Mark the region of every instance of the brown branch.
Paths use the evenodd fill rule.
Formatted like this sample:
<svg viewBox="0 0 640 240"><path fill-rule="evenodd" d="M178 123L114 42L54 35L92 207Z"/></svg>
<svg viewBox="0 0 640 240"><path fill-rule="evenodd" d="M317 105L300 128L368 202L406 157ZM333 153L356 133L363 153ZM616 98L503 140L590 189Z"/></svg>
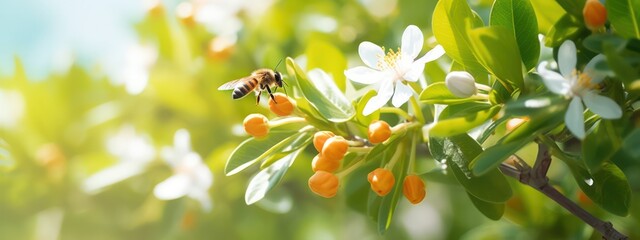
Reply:
<svg viewBox="0 0 640 240"><path fill-rule="evenodd" d="M551 158L547 146L541 143L538 143L539 148L537 157L533 168L516 155L511 156L509 160L514 166L504 163L501 164L499 168L503 174L516 179L522 183L532 187L536 189L566 209L580 219L591 226L602 235L604 239L628 239L628 237L616 230L610 222L605 222L595 217L565 196L556 189L551 186L546 175L551 163Z"/></svg>

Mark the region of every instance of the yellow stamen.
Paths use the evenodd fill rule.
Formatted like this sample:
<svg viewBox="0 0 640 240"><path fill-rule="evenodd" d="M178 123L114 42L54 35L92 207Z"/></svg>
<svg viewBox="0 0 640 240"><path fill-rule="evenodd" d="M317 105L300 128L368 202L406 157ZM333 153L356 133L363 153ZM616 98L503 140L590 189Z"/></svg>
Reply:
<svg viewBox="0 0 640 240"><path fill-rule="evenodd" d="M393 49L389 49L389 50L385 56L378 56L379 60L377 64L378 69L382 70L390 68L395 68L397 62L400 58L401 54L401 49L399 48L397 49L399 50L395 51ZM382 47L383 52L385 51L384 47Z"/></svg>

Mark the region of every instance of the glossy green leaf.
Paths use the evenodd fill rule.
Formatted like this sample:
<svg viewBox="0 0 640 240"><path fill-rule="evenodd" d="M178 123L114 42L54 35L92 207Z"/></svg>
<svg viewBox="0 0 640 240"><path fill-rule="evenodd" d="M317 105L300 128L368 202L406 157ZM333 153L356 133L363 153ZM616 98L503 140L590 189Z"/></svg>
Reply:
<svg viewBox="0 0 640 240"><path fill-rule="evenodd" d="M640 129L636 128L630 133L626 136L622 144L624 149L633 157L637 159L640 159L640 146L640 134Z"/></svg>
<svg viewBox="0 0 640 240"><path fill-rule="evenodd" d="M447 156L447 167L451 170L458 181L470 194L484 201L496 203L501 203L506 201L512 196L512 191L508 182L498 169L494 169L481 176L476 176L471 173L468 168L470 162L482 152L481 146L474 140L466 134L462 134L454 137L444 139L443 146L445 155Z"/></svg>
<svg viewBox="0 0 640 240"><path fill-rule="evenodd" d="M549 107L556 106L564 106L567 100L560 96L553 94L547 94L549 95L533 96L525 96L513 101L508 102L505 106L505 114L512 116L530 116L542 111L547 111Z"/></svg>
<svg viewBox="0 0 640 240"><path fill-rule="evenodd" d="M469 102L455 105L451 105L444 108L439 115L438 120L442 120L466 116L470 114L473 114L479 111L485 110L491 108L491 105L485 102Z"/></svg>
<svg viewBox="0 0 640 240"><path fill-rule="evenodd" d="M316 110L326 119L333 122L344 122L350 119L355 114L355 110L351 104L346 98L333 81L329 81L323 78L319 78L312 82L307 76L307 74L296 64L292 58L287 58L286 62L288 71L290 75L295 76L297 82L303 95Z"/></svg>
<svg viewBox="0 0 640 240"><path fill-rule="evenodd" d="M488 218L494 220L499 220L502 216L504 214L505 208L505 203L496 203L484 201L478 198L467 192L467 194L469 198L472 202L475 207L484 215Z"/></svg>
<svg viewBox="0 0 640 240"><path fill-rule="evenodd" d="M545 46L550 47L557 47L561 45L564 41L573 37L580 33L582 28L582 24L575 18L568 14L565 14L558 20L548 32L545 37Z"/></svg>
<svg viewBox="0 0 640 240"><path fill-rule="evenodd" d="M434 169L428 172L419 175L423 178L428 182L435 182L452 185L456 185L460 184L458 182L452 174L446 174L446 169L436 168L434 168Z"/></svg>
<svg viewBox="0 0 640 240"><path fill-rule="evenodd" d="M605 6L607 10L607 14L608 18L616 32L626 38L640 38L640 1L636 0L618 0L616 1L606 1Z"/></svg>
<svg viewBox="0 0 640 240"><path fill-rule="evenodd" d="M575 163L568 164L576 182L577 182L582 191L596 204L611 213L621 216L627 216L631 200L631 192L629 184L625 175L617 166L611 163L606 163L601 167L600 171L590 174L587 170L580 167Z"/></svg>
<svg viewBox="0 0 640 240"><path fill-rule="evenodd" d="M605 43L610 44L617 47L621 46L625 46L627 44L627 40L617 35L611 34L594 34L585 38L582 42L583 46L593 52L598 53L604 53L603 47Z"/></svg>
<svg viewBox="0 0 640 240"><path fill-rule="evenodd" d="M424 89L420 95L420 100L425 103L430 104L441 104L450 105L463 103L468 102L481 101L485 99L477 96L473 96L468 98L460 98L452 94L448 89L444 82L438 82L429 85Z"/></svg>
<svg viewBox="0 0 640 240"><path fill-rule="evenodd" d="M507 28L500 26L493 26L474 29L469 32L469 36L474 54L485 69L492 74L508 89L519 88L523 88L523 81L521 59L517 43L514 35Z"/></svg>
<svg viewBox="0 0 640 240"><path fill-rule="evenodd" d="M347 68L347 62L341 51L330 43L315 39L308 44L305 54L307 57L307 69L319 68L324 70L332 76L339 89L344 92L346 84L346 78L343 71Z"/></svg>
<svg viewBox="0 0 640 240"><path fill-rule="evenodd" d="M637 68L635 68L631 65L629 61L624 58L617 49L619 47L613 43L605 42L602 47L603 47L603 52L607 59L607 66L615 73L616 77L622 81L629 90L636 91L640 91L640 85L638 79L640 79L640 75Z"/></svg>
<svg viewBox="0 0 640 240"><path fill-rule="evenodd" d="M567 13L572 15L574 17L579 19L582 18L583 14L582 13L582 9L584 8L585 2L587 0L555 0Z"/></svg>
<svg viewBox="0 0 640 240"><path fill-rule="evenodd" d="M500 111L501 107L499 106L493 106L493 107L468 114L468 115L439 121L430 129L429 134L434 136L441 137L445 137L452 136L464 133L476 127L481 125L491 118Z"/></svg>
<svg viewBox="0 0 640 240"><path fill-rule="evenodd" d="M490 147L486 149L474 159L470 164L470 168L472 169L472 173L479 176L484 174L491 170L496 169L500 164L527 144L531 142L534 137L532 136L529 138L521 139L521 140L505 144L497 144Z"/></svg>
<svg viewBox="0 0 640 240"><path fill-rule="evenodd" d="M507 135L500 140L501 144L505 144L517 141L521 139L526 139L532 136L549 131L554 128L560 124L564 122L564 111L567 105L563 104L561 105L552 105L529 115L529 120L523 123Z"/></svg>
<svg viewBox="0 0 640 240"><path fill-rule="evenodd" d="M294 152L279 160L267 168L264 169L252 178L246 190L245 197L245 201L248 206L264 198L268 191L272 189L276 185L277 185L299 154L303 150L301 149Z"/></svg>
<svg viewBox="0 0 640 240"><path fill-rule="evenodd" d="M587 135L583 141L582 153L582 157L588 170L592 173L597 172L605 161L609 160L621 146L621 140L615 129L613 121L609 120L601 120L600 122L594 131Z"/></svg>
<svg viewBox="0 0 640 240"><path fill-rule="evenodd" d="M559 4L555 1L543 0L531 0L530 2L535 12L539 29L538 33L545 34L549 31L554 24L560 19L565 12Z"/></svg>
<svg viewBox="0 0 640 240"><path fill-rule="evenodd" d="M538 26L536 16L533 7L529 1L517 0L496 0L493 5L490 16L490 26L501 26L506 28L515 36L522 60L527 70L534 68L537 64L540 53L540 45L538 41Z"/></svg>
<svg viewBox="0 0 640 240"><path fill-rule="evenodd" d="M268 167L275 162L280 159L290 154L291 153L307 146L312 140L313 135L312 132L299 132L289 137L277 144L277 150L275 145L270 151L274 153L267 157L262 163L260 167L262 169Z"/></svg>
<svg viewBox="0 0 640 240"><path fill-rule="evenodd" d="M241 143L231 154L225 166L225 174L228 176L235 174L245 169L260 160L266 157L265 152L273 147L285 139L297 133L295 132L274 132L269 133L264 139L260 139L250 138Z"/></svg>
<svg viewBox="0 0 640 240"><path fill-rule="evenodd" d="M454 60L469 68L478 69L482 68L478 61L471 50L471 44L466 32L472 27L475 17L466 0L442 0L437 3L433 13L432 24L433 33L438 42L442 45L448 55Z"/></svg>

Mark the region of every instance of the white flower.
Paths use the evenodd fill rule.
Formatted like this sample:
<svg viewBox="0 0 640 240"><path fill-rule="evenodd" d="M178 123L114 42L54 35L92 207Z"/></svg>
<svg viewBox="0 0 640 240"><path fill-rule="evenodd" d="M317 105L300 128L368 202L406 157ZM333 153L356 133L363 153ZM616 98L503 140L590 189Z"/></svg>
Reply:
<svg viewBox="0 0 640 240"><path fill-rule="evenodd" d="M180 129L174 134L174 147L165 147L162 151L162 156L168 164L172 167L174 174L170 177L157 185L154 189L154 194L158 199L165 200L172 200L186 196L198 200L206 211L211 210L211 200L209 196L208 191L213 182L213 176L210 170L199 155L191 150L189 132L184 129Z"/></svg>
<svg viewBox="0 0 640 240"><path fill-rule="evenodd" d="M0 128L6 128L8 129L16 127L19 123L24 113L25 107L25 102L22 95L19 91L11 90L4 90L0 89L0 109L2 109L0 115Z"/></svg>
<svg viewBox="0 0 640 240"><path fill-rule="evenodd" d="M114 165L101 170L84 181L83 188L86 192L93 193L99 191L105 187L139 174L143 172L148 164L155 158L155 149L151 143L150 138L144 134L138 134L133 126L129 125L124 125L118 132L107 139L106 146L108 152L118 158L118 163Z"/></svg>
<svg viewBox="0 0 640 240"><path fill-rule="evenodd" d="M148 84L151 69L157 60L158 56L158 51L154 46L139 44L136 44L129 46L125 54L115 69L111 80L114 85L124 85L127 92L132 95L136 95L142 93Z"/></svg>
<svg viewBox="0 0 640 240"><path fill-rule="evenodd" d="M445 79L445 83L447 87L450 91L452 93L456 96L462 98L466 98L476 94L477 93L477 89L474 77L466 71L455 71L448 73Z"/></svg>
<svg viewBox="0 0 640 240"><path fill-rule="evenodd" d="M576 70L576 65L577 61L575 44L571 41L567 40L560 46L558 54L558 64L561 75L555 72L546 69L547 62L542 62L537 69L541 76L546 87L552 92L569 98L571 101L565 116L565 123L567 127L574 135L580 139L584 139L585 135L584 120L584 108L583 103L594 113L605 119L616 119L622 117L622 111L618 104L609 98L599 95L595 87L603 80L606 75L600 72L595 69L596 64L604 60L604 55L599 55L593 58L585 67L583 72Z"/></svg>
<svg viewBox="0 0 640 240"><path fill-rule="evenodd" d="M422 57L416 60L423 46L423 35L419 28L413 25L409 25L405 30L402 37L401 49L400 47L397 52L391 50L385 55L384 49L370 42L362 42L359 46L359 54L362 60L368 67L360 66L349 69L345 71L346 77L356 82L364 84L379 84L378 95L372 97L366 105L363 111L363 115L369 115L386 104L391 99L394 106L399 107L408 101L413 95L414 91L402 81L409 81L413 82L417 81L422 74L426 63L435 60L444 54L443 48L439 45L427 53Z"/></svg>

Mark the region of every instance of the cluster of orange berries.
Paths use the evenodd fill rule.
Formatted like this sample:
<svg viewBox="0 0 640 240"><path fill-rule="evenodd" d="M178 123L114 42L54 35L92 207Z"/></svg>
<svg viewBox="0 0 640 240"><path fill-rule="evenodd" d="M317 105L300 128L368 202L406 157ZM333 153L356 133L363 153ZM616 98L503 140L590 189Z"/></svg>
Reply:
<svg viewBox="0 0 640 240"><path fill-rule="evenodd" d="M326 198L330 198L336 196L341 178L334 173L341 167L343 158L349 151L349 142L343 136L338 136L330 131L317 131L313 138L313 144L318 153L313 159L311 163L312 169L315 173L309 179L308 184L311 191L318 195ZM377 168L368 174L368 180L373 191L380 196L385 196L392 190L395 184L395 178L393 174L389 169L383 168ZM243 126L245 131L250 135L256 138L261 138L268 135L270 127L268 118L261 114L250 114L244 119ZM405 177L403 184L403 192L405 196L411 203L416 204L422 201L426 194L424 182L416 175L412 174ZM384 121L375 121L368 126L368 141L372 144L378 144L383 142L390 138L392 130L388 123ZM269 106L271 111L279 116L287 116L293 113L295 106L293 100L283 94L274 94L275 101L269 99Z"/></svg>
<svg viewBox="0 0 640 240"><path fill-rule="evenodd" d="M312 192L318 195L326 198L330 198L336 195L339 185L340 179L333 173L341 166L341 161L349 149L349 144L347 140L328 131L319 131L314 136L313 141L314 147L318 150L319 154L315 156L312 162L312 168L315 173L309 179L308 184ZM395 184L395 178L392 172L385 168L377 168L368 174L367 178L371 188L378 196L386 196L393 188ZM403 192L405 196L411 203L416 204L422 201L426 194L424 182L417 175L408 175L403 182ZM369 125L368 134L369 143L376 144L381 143L390 138L392 132L390 127L385 121L376 121Z"/></svg>

